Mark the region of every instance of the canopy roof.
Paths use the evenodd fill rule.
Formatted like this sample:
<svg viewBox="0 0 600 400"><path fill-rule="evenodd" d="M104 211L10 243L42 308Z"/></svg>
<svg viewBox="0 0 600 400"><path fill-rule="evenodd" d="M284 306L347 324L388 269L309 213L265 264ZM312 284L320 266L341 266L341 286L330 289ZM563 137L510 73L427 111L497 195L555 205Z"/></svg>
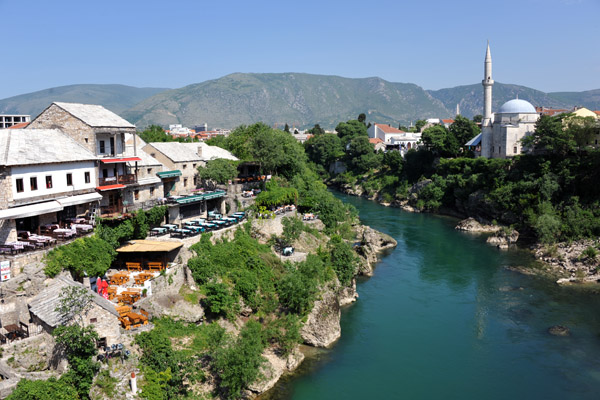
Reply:
<svg viewBox="0 0 600 400"><path fill-rule="evenodd" d="M134 240L123 246L115 250L120 253L143 252L169 252L173 250L177 249L183 246L183 244L178 242L165 241L143 240Z"/></svg>

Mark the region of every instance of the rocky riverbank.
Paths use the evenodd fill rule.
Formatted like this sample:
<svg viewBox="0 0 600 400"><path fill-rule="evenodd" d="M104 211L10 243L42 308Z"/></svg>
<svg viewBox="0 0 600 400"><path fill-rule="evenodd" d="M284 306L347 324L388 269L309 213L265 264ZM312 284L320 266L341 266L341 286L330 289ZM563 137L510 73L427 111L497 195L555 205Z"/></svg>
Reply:
<svg viewBox="0 0 600 400"><path fill-rule="evenodd" d="M531 246L531 250L537 261L543 264L541 268L511 268L521 272L534 275L539 275L554 278L558 284L600 283L600 254L600 241L587 239L569 243L558 243L550 246L538 243ZM520 233L513 229L496 224L482 222L471 216L458 222L455 229L467 232L489 235L486 242L501 249L506 249L512 245L516 245ZM408 212L423 212L418 208L414 206L420 191L429 184L430 180L424 180L412 186L409 190L408 199L402 200L385 201L384 197L379 192L369 193L358 185L336 185L336 189L349 195L362 197L388 207L396 207ZM443 209L437 213L444 215L448 215L459 218L465 218L464 213L469 214L468 210L459 211Z"/></svg>

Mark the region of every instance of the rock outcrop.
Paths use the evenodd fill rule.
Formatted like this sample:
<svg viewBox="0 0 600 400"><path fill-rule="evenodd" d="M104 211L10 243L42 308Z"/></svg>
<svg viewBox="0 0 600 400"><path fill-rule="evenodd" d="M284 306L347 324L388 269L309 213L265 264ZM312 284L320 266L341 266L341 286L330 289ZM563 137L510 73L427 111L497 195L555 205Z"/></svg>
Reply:
<svg viewBox="0 0 600 400"><path fill-rule="evenodd" d="M174 291L168 292L161 292L146 298L138 302L137 305L150 313L154 317L159 317L166 316L176 320L192 323L196 323L202 321L205 313L203 307L199 304L194 304L184 299L182 295Z"/></svg>
<svg viewBox="0 0 600 400"><path fill-rule="evenodd" d="M393 248L397 245L397 241L388 235L377 231L368 226L359 225L356 229L357 236L360 240L359 244L355 246L355 250L361 259L359 266L358 274L362 275L371 276L373 275L373 269L378 260L378 255L384 251Z"/></svg>
<svg viewBox="0 0 600 400"><path fill-rule="evenodd" d="M455 227L456 230L478 233L495 233L503 229L499 226L495 225L483 224L478 221L474 218L470 217L459 222Z"/></svg>
<svg viewBox="0 0 600 400"><path fill-rule="evenodd" d="M507 249L511 245L516 243L520 234L516 230L512 230L508 232L504 230L499 230L496 235L488 237L486 241L489 244L495 245L499 248L503 249Z"/></svg>
<svg viewBox="0 0 600 400"><path fill-rule="evenodd" d="M548 333L554 336L559 336L563 337L570 336L570 332L569 328L566 327L561 325L556 325L549 328L548 329Z"/></svg>
<svg viewBox="0 0 600 400"><path fill-rule="evenodd" d="M276 354L272 348L269 348L262 354L266 361L261 368L260 371L262 378L252 384L247 388L252 392L258 394L262 393L273 387L284 373L291 372L297 368L304 359L303 353L297 348L290 354L284 357Z"/></svg>
<svg viewBox="0 0 600 400"><path fill-rule="evenodd" d="M312 310L308 316L305 324L301 329L301 337L305 343L317 347L328 347L338 339L341 335L341 331L340 320L341 314L339 298L339 292L337 288L328 287L321 293L321 299L317 300L314 305Z"/></svg>

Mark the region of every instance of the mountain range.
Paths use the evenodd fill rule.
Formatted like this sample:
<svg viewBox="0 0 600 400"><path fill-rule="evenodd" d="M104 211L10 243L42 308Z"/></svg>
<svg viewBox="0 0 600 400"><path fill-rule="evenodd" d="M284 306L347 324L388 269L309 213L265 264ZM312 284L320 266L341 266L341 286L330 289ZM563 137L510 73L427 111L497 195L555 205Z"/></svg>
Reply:
<svg viewBox="0 0 600 400"><path fill-rule="evenodd" d="M142 128L153 123L166 127L170 124L179 123L189 127L205 123L212 127L231 128L260 121L281 127L287 123L291 127L306 128L318 123L325 128L333 128L341 121L355 118L364 112L370 122L408 125L416 120L433 117L450 118L455 116L457 103L461 114L469 118L483 111L483 93L481 83L438 90L426 90L414 84L389 82L377 77L355 78L297 73L235 73L220 78L186 86L178 89L142 88L120 85L72 85L53 88L0 100L0 114L28 114L34 117L54 101L100 104ZM600 89L581 92L566 92L546 93L527 87L496 82L493 88L493 110L497 110L504 102L517 97L529 101L535 106L570 109L574 106L582 106L595 110L600 109Z"/></svg>

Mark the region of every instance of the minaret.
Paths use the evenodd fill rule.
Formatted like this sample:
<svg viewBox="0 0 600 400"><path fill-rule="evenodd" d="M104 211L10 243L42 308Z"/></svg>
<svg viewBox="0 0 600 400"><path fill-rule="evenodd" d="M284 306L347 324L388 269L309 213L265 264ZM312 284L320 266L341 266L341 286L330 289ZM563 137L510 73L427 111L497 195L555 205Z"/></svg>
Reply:
<svg viewBox="0 0 600 400"><path fill-rule="evenodd" d="M494 83L492 76L492 63L490 49L488 40L487 48L484 65L484 78L482 83L484 90L484 97L483 118L482 125L487 125L491 123L492 110L492 87Z"/></svg>

